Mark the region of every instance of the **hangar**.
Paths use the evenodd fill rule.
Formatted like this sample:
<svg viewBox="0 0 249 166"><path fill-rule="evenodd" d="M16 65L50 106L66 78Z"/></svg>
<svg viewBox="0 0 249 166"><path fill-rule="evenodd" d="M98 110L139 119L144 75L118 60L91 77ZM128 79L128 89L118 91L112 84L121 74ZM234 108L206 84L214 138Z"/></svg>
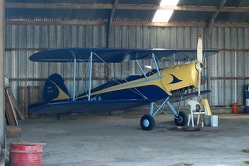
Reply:
<svg viewBox="0 0 249 166"><path fill-rule="evenodd" d="M206 96L211 107L231 107L235 102L242 106L246 106L245 93L249 84L248 56L249 38L249 2L245 0L179 0L176 6L160 5L161 0L142 1L116 0L39 0L35 1L25 0L1 0L1 6L1 45L0 49L2 54L1 62L1 77L8 76L12 91L17 100L19 99L20 87L39 88L41 90L48 76L54 73L59 73L65 78L67 87L72 91L71 64L56 63L47 63L39 64L29 61L29 56L38 51L57 48L79 47L86 48L108 48L141 49L155 48L176 49L196 49L198 35L203 34L203 48L208 49L219 49L219 53L206 59L204 72L208 78L208 83L202 88L213 90L210 94ZM100 160L85 158L79 161L70 160L69 165L85 165L102 165L106 162L110 165L119 165L117 161L121 160L123 165L135 164L136 158L128 157L130 152L126 151L126 157L112 158L102 152L99 144L98 147ZM120 73L114 77L125 77L132 73L136 73L138 69L134 67L134 63L125 63L116 66ZM174 10L168 22L152 22L157 10ZM2 106L0 115L1 131L0 135L2 144L5 136L5 130L4 91L2 91L1 98ZM93 78L93 87L103 83L107 79L104 74L96 74ZM161 154L150 146L141 146L137 153L146 153ZM66 165L66 162L52 162L52 158L46 157L52 154L44 153L45 165ZM105 72L105 65L96 65L97 70ZM65 130L50 130L58 134L65 135ZM77 71L77 81L82 78L81 71ZM115 143L123 147L127 146L117 139ZM165 129L161 128L151 134L156 135ZM51 125L58 125L47 119L43 120ZM75 139L83 146L84 142L79 137ZM137 139L126 136L128 141L134 141ZM43 127L41 118L36 123ZM119 152L116 146L116 151L112 151L111 156ZM145 165L155 165L148 160ZM20 122L27 125L29 130L33 131L26 122ZM246 114L239 119L249 118ZM112 118L112 124L119 125ZM171 150L171 155L176 156L175 152ZM242 135L242 142L247 136ZM247 125L246 120L240 123ZM2 148L2 156L4 156L4 148ZM240 131L248 132L247 128ZM48 135L52 140L54 135ZM3 81L0 85L4 89ZM220 128L216 134L222 132ZM176 162L172 160L168 165ZM77 127L74 121L72 126ZM227 129L224 134L230 133ZM93 137L96 141L101 139ZM225 142L220 142L223 147ZM190 162L185 155L186 161ZM85 146L87 150L91 147ZM237 164L231 161L232 165ZM141 156L140 160L145 159ZM201 144L200 140L196 141Z"/></svg>

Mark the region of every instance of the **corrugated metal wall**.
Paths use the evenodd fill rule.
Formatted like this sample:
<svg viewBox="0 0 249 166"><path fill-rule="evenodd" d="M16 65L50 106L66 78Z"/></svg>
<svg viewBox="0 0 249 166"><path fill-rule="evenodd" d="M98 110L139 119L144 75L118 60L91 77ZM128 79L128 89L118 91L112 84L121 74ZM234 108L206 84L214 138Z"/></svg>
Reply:
<svg viewBox="0 0 249 166"><path fill-rule="evenodd" d="M46 78L51 74L55 72L61 74L66 80L66 86L72 91L72 64L54 63L35 63L28 60L29 56L36 51L43 49L67 47L99 47L103 48L107 46L106 26L67 25L6 25L5 42L6 51L5 58L5 73L10 79L14 94L17 96L17 86L39 85L42 88ZM221 52L216 55L207 58L204 73L208 75L209 79L208 83L204 88L211 88L212 92L208 97L211 106L230 105L238 101L240 105L245 104L244 99L244 90L246 85L249 85L249 69L248 65L249 59L248 52L234 52ZM132 26L113 26L111 34L111 48L156 48L179 49L195 49L196 47L199 34L204 34L204 48L207 44L205 33L205 29L201 27L154 27ZM215 49L249 49L249 28L214 28L212 34L211 47ZM134 62L126 62L122 64L110 64L116 69L117 73L111 73L111 77L124 77L139 72ZM93 86L97 86L105 81L104 68L104 64L94 64L96 70L95 77L97 79L93 82ZM80 80L85 74L86 64L78 64L79 69L77 75L79 81L78 86L86 88L86 82ZM150 63L148 60L142 63ZM97 71L102 71L99 75Z"/></svg>
<svg viewBox="0 0 249 166"><path fill-rule="evenodd" d="M213 90L212 91L210 99L212 105L230 105L236 102L239 102L239 105L245 105L245 88L249 83L249 53L245 51L240 52L232 51L230 52L222 52L212 57L208 58L208 74L211 79L209 87ZM249 28L214 28L212 35L212 48L227 49L249 49Z"/></svg>
<svg viewBox="0 0 249 166"><path fill-rule="evenodd" d="M67 63L35 63L28 60L29 56L33 53L39 50L44 49L52 48L73 47L106 47L106 30L105 26L72 26L64 25L66 26L46 25L7 25L6 28L5 38L6 56L5 60L6 68L6 76L10 78L13 91L16 97L17 95L17 86L34 86L38 85L42 88L46 78L50 75L54 73L58 73L62 75L66 80L66 85L71 92L72 82L73 64ZM84 73L85 64L79 64L78 78L82 78L82 74ZM31 51L27 51L28 48Z"/></svg>

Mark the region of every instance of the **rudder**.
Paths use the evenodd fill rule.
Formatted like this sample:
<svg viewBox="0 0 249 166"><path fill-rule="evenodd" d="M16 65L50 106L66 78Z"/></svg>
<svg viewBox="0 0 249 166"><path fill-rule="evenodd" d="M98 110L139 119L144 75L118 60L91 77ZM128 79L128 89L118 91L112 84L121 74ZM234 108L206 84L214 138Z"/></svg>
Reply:
<svg viewBox="0 0 249 166"><path fill-rule="evenodd" d="M70 98L70 95L66 86L64 83L64 80L61 75L55 73L51 75L50 75L46 81L44 86L43 93L43 101L59 100L68 99Z"/></svg>

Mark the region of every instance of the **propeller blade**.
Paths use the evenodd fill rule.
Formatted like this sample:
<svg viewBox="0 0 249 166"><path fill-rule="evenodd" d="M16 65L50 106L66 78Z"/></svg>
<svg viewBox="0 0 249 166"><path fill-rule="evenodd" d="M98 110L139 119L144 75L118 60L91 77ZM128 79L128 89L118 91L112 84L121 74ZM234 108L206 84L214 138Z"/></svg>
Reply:
<svg viewBox="0 0 249 166"><path fill-rule="evenodd" d="M202 41L202 35L200 35L198 40L197 49L197 62L202 63L203 61L202 62L203 55L202 52L203 54L203 50L202 46L203 48L202 44L203 46Z"/></svg>
<svg viewBox="0 0 249 166"><path fill-rule="evenodd" d="M198 98L200 101L200 91L201 77L201 73L199 72L198 85Z"/></svg>
<svg viewBox="0 0 249 166"><path fill-rule="evenodd" d="M198 97L200 100L200 94L201 78L201 72L203 68L203 64L202 62L203 54L202 56L203 51L202 44L202 35L200 35L198 39L197 48L197 59L196 68L198 71Z"/></svg>

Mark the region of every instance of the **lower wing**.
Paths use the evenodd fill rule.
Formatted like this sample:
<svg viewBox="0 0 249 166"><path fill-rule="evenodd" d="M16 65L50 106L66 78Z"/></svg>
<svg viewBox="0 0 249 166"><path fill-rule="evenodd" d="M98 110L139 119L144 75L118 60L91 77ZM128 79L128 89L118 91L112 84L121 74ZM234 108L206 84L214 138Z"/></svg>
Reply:
<svg viewBox="0 0 249 166"><path fill-rule="evenodd" d="M152 99L125 99L123 100L94 100L90 101L84 100L78 100L74 101L66 100L58 100L47 102L38 103L29 105L29 113L44 114L68 114L72 113L91 112L99 112L114 111L127 109L134 108L139 106L146 105L150 103L156 101ZM168 100L172 103L174 102L178 102L181 100L185 100L190 98L197 97L198 93L197 90L196 92L188 93L183 95L182 98L180 96L176 97L172 97ZM204 90L206 91L201 91L201 95L211 92L210 90Z"/></svg>
<svg viewBox="0 0 249 166"><path fill-rule="evenodd" d="M121 110L128 109L144 105L149 104L151 101L147 99L134 99L129 100L99 100L87 101L83 100L71 101L60 101L58 100L54 102L46 102L29 105L29 113L44 114L68 114L72 113L91 112L100 112Z"/></svg>

